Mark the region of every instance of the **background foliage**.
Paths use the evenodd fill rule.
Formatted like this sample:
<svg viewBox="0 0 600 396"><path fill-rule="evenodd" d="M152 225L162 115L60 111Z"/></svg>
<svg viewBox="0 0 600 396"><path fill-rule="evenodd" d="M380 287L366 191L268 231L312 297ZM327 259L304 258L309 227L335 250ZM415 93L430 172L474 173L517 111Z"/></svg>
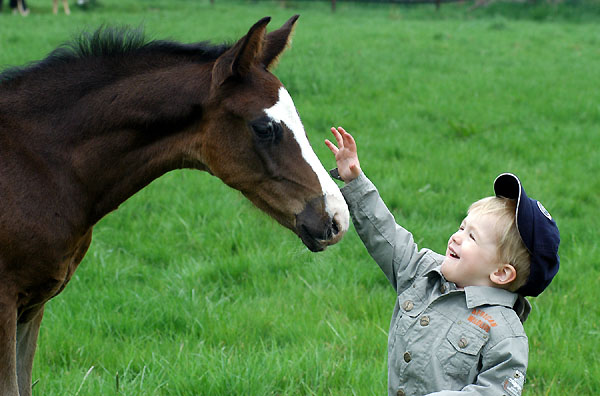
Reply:
<svg viewBox="0 0 600 396"><path fill-rule="evenodd" d="M597 245L600 180L600 37L597 17L586 8L541 7L527 15L503 4L467 13L468 4L445 5L437 13L432 6L410 7L339 2L335 15L327 2L275 2L156 0L103 0L85 11L74 7L72 16L52 15L50 0L30 0L31 14L26 18L0 13L0 66L5 67L39 59L78 32L105 24L143 25L149 38L170 38L183 41L236 41L259 18L271 14L273 30L295 13L301 13L292 48L284 55L276 72L293 97L313 146L327 168L335 165L323 142L331 125L343 125L357 137L363 168L377 186L399 222L412 231L419 245L441 251L472 201L492 193L492 181L497 174L508 170L520 175L530 196L540 199L558 221L561 232L561 272L548 290L532 301L535 310L525 324L530 340L530 362L524 395L596 395L600 392L599 321L600 252ZM35 395L376 395L386 394L386 344L394 294L352 229L341 243L320 254L310 254L296 237L253 208L240 195L205 173L177 170L156 181L97 224L91 249L66 290L47 305L34 371Z"/></svg>

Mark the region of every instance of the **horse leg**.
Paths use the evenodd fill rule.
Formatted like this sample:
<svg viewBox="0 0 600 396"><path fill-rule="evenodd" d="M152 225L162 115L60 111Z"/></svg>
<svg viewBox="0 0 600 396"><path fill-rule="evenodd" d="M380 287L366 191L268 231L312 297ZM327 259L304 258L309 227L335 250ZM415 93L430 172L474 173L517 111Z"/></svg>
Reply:
<svg viewBox="0 0 600 396"><path fill-rule="evenodd" d="M53 0L53 14L55 14L55 16L58 12L58 0Z"/></svg>
<svg viewBox="0 0 600 396"><path fill-rule="evenodd" d="M16 344L17 364L17 377L20 396L32 396L32 370L34 357L37 344L37 340L44 310L43 305L41 308L37 308L37 312L33 314L27 322L17 324L17 340Z"/></svg>
<svg viewBox="0 0 600 396"><path fill-rule="evenodd" d="M70 9L68 4L68 0L63 0L63 5L64 11L66 15L70 15Z"/></svg>
<svg viewBox="0 0 600 396"><path fill-rule="evenodd" d="M17 314L16 301L12 301L8 302L1 300L4 296L0 296L0 354L1 357L0 362L0 395L5 396L19 396L16 371L16 340Z"/></svg>
<svg viewBox="0 0 600 396"><path fill-rule="evenodd" d="M23 1L24 0L18 0L17 2L17 6L19 13L23 16L27 16L29 13L29 9L25 9L25 7Z"/></svg>

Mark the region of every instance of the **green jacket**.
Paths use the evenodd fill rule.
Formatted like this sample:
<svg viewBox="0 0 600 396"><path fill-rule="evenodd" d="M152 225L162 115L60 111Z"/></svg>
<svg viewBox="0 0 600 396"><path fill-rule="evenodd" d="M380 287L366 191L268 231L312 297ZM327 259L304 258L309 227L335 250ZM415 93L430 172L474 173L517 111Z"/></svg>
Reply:
<svg viewBox="0 0 600 396"><path fill-rule="evenodd" d="M417 396L424 395L447 396L458 395L521 396L528 360L528 340L521 322L525 319L531 308L527 300L512 292L492 287L469 287L459 290L455 284L445 280L440 269L444 256L427 249L418 249L410 233L398 225L380 197L378 191L365 175L361 176L344 186L342 192L348 204L355 229L373 258L384 272L397 294L388 336L388 396Z"/></svg>

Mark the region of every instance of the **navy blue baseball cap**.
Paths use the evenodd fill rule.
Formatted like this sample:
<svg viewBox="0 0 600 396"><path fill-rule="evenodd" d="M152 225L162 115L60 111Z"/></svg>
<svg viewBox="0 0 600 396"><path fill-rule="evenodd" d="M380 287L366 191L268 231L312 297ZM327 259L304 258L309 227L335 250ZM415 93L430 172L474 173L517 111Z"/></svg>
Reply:
<svg viewBox="0 0 600 396"><path fill-rule="evenodd" d="M516 200L516 221L519 234L530 254L530 273L525 285L518 289L518 293L525 296L538 296L549 284L559 269L559 260L558 251L560 240L559 230L551 215L540 202L528 197L520 181L516 175L509 173L502 173L494 180L494 189L496 196L503 197Z"/></svg>

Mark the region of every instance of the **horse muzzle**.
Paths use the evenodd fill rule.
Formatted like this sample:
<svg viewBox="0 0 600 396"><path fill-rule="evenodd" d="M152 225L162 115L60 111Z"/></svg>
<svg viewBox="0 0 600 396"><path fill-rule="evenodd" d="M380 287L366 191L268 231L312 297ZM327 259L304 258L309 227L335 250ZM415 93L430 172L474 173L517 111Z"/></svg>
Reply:
<svg viewBox="0 0 600 396"><path fill-rule="evenodd" d="M324 196L314 199L308 202L305 207L296 217L296 232L308 249L313 252L323 251L327 246L332 245L340 241L348 229L349 225L349 213L346 203L337 196Z"/></svg>

